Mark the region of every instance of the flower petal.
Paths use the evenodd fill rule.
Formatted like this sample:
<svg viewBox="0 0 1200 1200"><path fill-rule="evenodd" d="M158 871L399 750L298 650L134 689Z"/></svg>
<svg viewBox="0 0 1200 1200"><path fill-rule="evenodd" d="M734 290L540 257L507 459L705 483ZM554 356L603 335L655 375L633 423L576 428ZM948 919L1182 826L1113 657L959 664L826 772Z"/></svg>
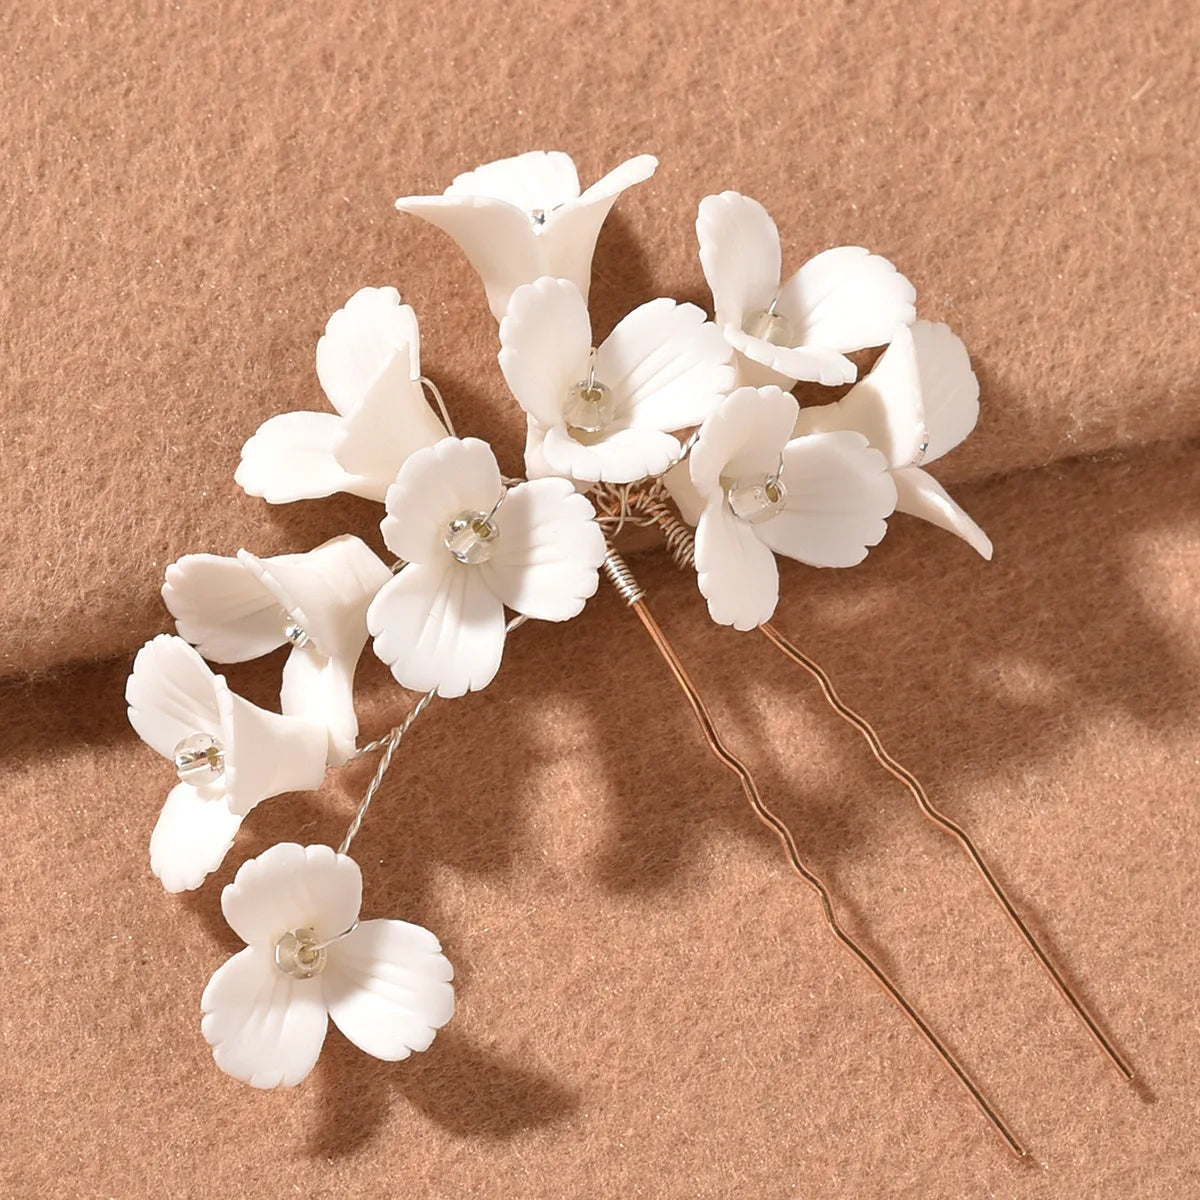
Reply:
<svg viewBox="0 0 1200 1200"><path fill-rule="evenodd" d="M560 151L529 151L516 156L491 162L457 176L444 193L448 196L486 197L505 202L528 214L540 210L548 214L552 209L577 199L580 195L580 187L575 164L569 155Z"/></svg>
<svg viewBox="0 0 1200 1200"><path fill-rule="evenodd" d="M222 729L222 715L218 699L218 679L224 691L224 680L214 675L197 651L181 638L163 633L149 641L136 655L125 691L130 723L141 738L162 756L171 759L178 742L196 732L218 737Z"/></svg>
<svg viewBox="0 0 1200 1200"><path fill-rule="evenodd" d="M892 467L908 466L918 456L926 435L925 409L922 400L922 390L912 330L900 325L892 342L880 357L872 371L839 401L830 404L807 407L800 412L795 431L796 436L850 429L863 434L871 446L883 453Z"/></svg>
<svg viewBox="0 0 1200 1200"><path fill-rule="evenodd" d="M326 497L340 491L353 491L354 480L337 461L336 449L342 435L342 419L333 413L289 412L269 418L242 447L241 460L235 472L235 481L249 495L262 498L272 504L282 504L304 499Z"/></svg>
<svg viewBox="0 0 1200 1200"><path fill-rule="evenodd" d="M651 177L657 168L657 159L650 155L640 155L626 161L586 189L581 196L558 207L546 206L546 223L539 236L545 273L574 281L586 302L589 292L593 254L600 230L613 206L624 190Z"/></svg>
<svg viewBox="0 0 1200 1200"><path fill-rule="evenodd" d="M523 409L546 428L559 424L572 386L585 379L592 334L586 303L577 286L568 280L544 277L516 289L498 330L501 344L498 360L509 388Z"/></svg>
<svg viewBox="0 0 1200 1200"><path fill-rule="evenodd" d="M378 593L368 612L368 627L374 637L374 650L402 686L418 692L436 688L441 696L451 698L487 687L499 668L505 637L503 602L490 590L479 567L460 564L447 554L430 564L408 564Z"/></svg>
<svg viewBox="0 0 1200 1200"><path fill-rule="evenodd" d="M252 1086L265 1089L298 1084L313 1070L323 1045L329 1021L319 977L304 980L291 978L276 967L271 947L251 946L232 957L213 974L201 998L203 1035L213 1048L214 1059L222 1071Z"/></svg>
<svg viewBox="0 0 1200 1200"><path fill-rule="evenodd" d="M627 483L662 473L677 459L681 444L673 435L650 429L619 429L603 435L594 435L586 442L578 440L562 426L548 429L541 447L542 455L554 474L585 482Z"/></svg>
<svg viewBox="0 0 1200 1200"><path fill-rule="evenodd" d="M335 450L337 460L353 482L341 489L382 503L402 464L418 450L433 445L447 436L447 431L430 406L420 383L409 379L406 357L401 353L393 357L369 388L359 405L343 419L342 433Z"/></svg>
<svg viewBox="0 0 1200 1200"><path fill-rule="evenodd" d="M695 557L699 589L706 598L710 615L716 623L747 631L769 619L778 603L778 572L773 553L756 537L756 528L736 517L728 507L722 494L710 499L698 521Z"/></svg>
<svg viewBox="0 0 1200 1200"><path fill-rule="evenodd" d="M407 460L386 495L387 517L380 523L385 543L399 557L410 563L434 563L449 559L444 543L450 520L464 512L490 512L503 492L503 485L498 465L490 446L478 439L445 438L433 446L418 451Z"/></svg>
<svg viewBox="0 0 1200 1200"><path fill-rule="evenodd" d="M283 668L280 698L281 710L285 715L302 717L325 726L328 733L327 765L332 768L343 766L354 754L358 732L358 723L354 703L353 682L359 654L346 658L326 657L314 645L294 646ZM367 637L365 611L359 652Z"/></svg>
<svg viewBox="0 0 1200 1200"><path fill-rule="evenodd" d="M262 947L271 952L281 936L297 929L311 929L319 941L334 938L353 925L360 913L362 885L361 872L354 860L324 845L301 846L295 843L279 843L244 863L222 894L222 911L230 927L250 946Z"/></svg>
<svg viewBox="0 0 1200 1200"><path fill-rule="evenodd" d="M330 539L309 552L260 558L243 549L236 558L240 569L267 595L275 609L277 626L282 629L280 614L302 626L313 645L324 655L356 659L366 639L365 613L370 600L391 576L391 571L359 537L347 534ZM281 631L277 646L284 640Z"/></svg>
<svg viewBox="0 0 1200 1200"><path fill-rule="evenodd" d="M817 567L848 567L862 561L869 547L877 544L886 532L886 518L895 508L896 494L884 455L868 446L864 436L853 432L834 432L807 436L791 441L785 449L783 479L787 492L784 512L756 527L757 534L773 551Z"/></svg>
<svg viewBox="0 0 1200 1200"><path fill-rule="evenodd" d="M153 874L160 879L167 892L175 893L198 888L209 874L220 866L232 845L243 818L230 812L223 787L218 786L201 789L179 782L169 794L150 838L150 861Z"/></svg>
<svg viewBox="0 0 1200 1200"><path fill-rule="evenodd" d="M248 661L268 653L284 643L283 624L279 603L269 590L235 558L206 554L189 554L167 567L162 594L164 602L174 618L179 636L193 644L207 660L222 663Z"/></svg>
<svg viewBox="0 0 1200 1200"><path fill-rule="evenodd" d="M661 481L679 510L681 517L688 525L695 526L705 506L705 502L692 481L687 460L679 463L664 474Z"/></svg>
<svg viewBox="0 0 1200 1200"><path fill-rule="evenodd" d="M932 462L959 445L975 427L979 413L979 383L972 369L965 344L945 325L918 320L911 328L920 380L928 442L922 463Z"/></svg>
<svg viewBox="0 0 1200 1200"><path fill-rule="evenodd" d="M598 570L606 554L605 538L594 518L594 509L586 497L577 493L568 479L543 478L518 485L509 491L495 518L498 534L491 559L479 567L489 587L507 607L527 616L543 620L562 621L577 616L598 587Z"/></svg>
<svg viewBox="0 0 1200 1200"><path fill-rule="evenodd" d="M990 561L993 554L993 544L984 532L948 494L936 480L921 468L911 467L893 472L898 494L896 510L918 517L963 538L984 558Z"/></svg>
<svg viewBox="0 0 1200 1200"><path fill-rule="evenodd" d="M741 327L728 324L721 330L727 341L739 354L738 383L752 386L767 386L772 384L787 389L798 380L818 383L824 386L837 386L854 381L857 375L856 365L839 352L819 346L807 345L784 347L747 334Z"/></svg>
<svg viewBox="0 0 1200 1200"><path fill-rule="evenodd" d="M915 288L889 261L861 247L847 246L828 249L809 260L782 286L776 310L802 332L801 345L826 347L844 353L889 343L897 326L911 324L915 318Z"/></svg>
<svg viewBox="0 0 1200 1200"><path fill-rule="evenodd" d="M692 482L705 500L724 492L723 478L728 481L756 482L776 473L780 464L780 456L795 424L798 408L795 398L775 386L760 388L739 388L723 399L701 428L689 460Z"/></svg>
<svg viewBox="0 0 1200 1200"><path fill-rule="evenodd" d="M343 415L349 414L362 400L371 386L397 354L404 360L406 377L416 381L420 377L419 334L415 313L410 306L403 304L395 287L364 287L354 294L345 305L331 316L316 348L316 368L319 381L333 408Z"/></svg>
<svg viewBox="0 0 1200 1200"><path fill-rule="evenodd" d="M776 296L781 280L781 248L777 227L765 208L756 200L732 191L706 197L700 203L696 226L702 270L713 296L717 325L741 328L747 315L768 308Z"/></svg>
<svg viewBox="0 0 1200 1200"><path fill-rule="evenodd" d="M544 273L541 267L542 256L532 221L526 212L504 201L480 196L451 194L446 196L402 197L396 201L396 208L423 219L441 229L458 244L484 283L490 310L498 321L503 318L513 290Z"/></svg>
<svg viewBox="0 0 1200 1200"><path fill-rule="evenodd" d="M329 747L328 731L323 724L298 716L277 714L255 705L230 691L223 677L216 677L217 697L222 717L220 735L225 748L224 784L230 811L245 816L262 800L289 792L314 790L320 787L325 774Z"/></svg>
<svg viewBox="0 0 1200 1200"><path fill-rule="evenodd" d="M344 1035L363 1051L385 1061L397 1061L428 1048L438 1031L454 1014L453 968L442 952L437 938L424 928L398 920L368 920L329 948L328 964L321 977L325 1002L332 1019Z"/></svg>
<svg viewBox="0 0 1200 1200"><path fill-rule="evenodd" d="M733 383L732 352L722 335L698 307L661 297L637 308L621 320L598 349L595 364L596 378L610 388L618 423L629 427L671 431L700 424Z"/></svg>

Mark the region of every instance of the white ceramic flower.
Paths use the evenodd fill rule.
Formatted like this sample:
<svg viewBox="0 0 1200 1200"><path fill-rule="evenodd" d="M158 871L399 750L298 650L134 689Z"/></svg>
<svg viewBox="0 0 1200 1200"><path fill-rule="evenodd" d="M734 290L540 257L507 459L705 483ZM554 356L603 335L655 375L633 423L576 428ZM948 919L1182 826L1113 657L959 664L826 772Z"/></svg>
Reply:
<svg viewBox="0 0 1200 1200"><path fill-rule="evenodd" d="M394 288L363 288L331 317L317 346L317 376L336 413L288 412L268 419L245 444L234 479L248 494L279 504L345 492L381 502L401 465L411 453L446 436L446 430L430 408L420 384L419 335L415 314Z"/></svg>
<svg viewBox="0 0 1200 1200"><path fill-rule="evenodd" d="M592 332L585 300L573 282L546 277L516 289L500 328L500 365L512 393L531 419L526 457L529 476L555 474L583 482L625 483L660 474L679 456L680 444L671 432L700 424L733 384L732 352L719 331L696 306L662 298L646 303L624 317L592 355Z"/></svg>
<svg viewBox="0 0 1200 1200"><path fill-rule="evenodd" d="M311 1072L323 1046L330 1016L349 1041L376 1058L395 1062L427 1048L454 1013L453 969L432 932L401 920L359 920L363 879L357 863L327 846L280 843L243 864L222 894L222 909L228 923L247 946L216 970L202 995L202 1031L220 1069L257 1089L297 1085Z"/></svg>
<svg viewBox="0 0 1200 1200"><path fill-rule="evenodd" d="M318 789L325 775L328 735L324 725L307 719L270 713L231 692L224 677L214 674L197 651L180 637L162 634L150 641L138 652L126 688L129 720L140 738L175 765L181 781L171 790L151 837L151 868L170 893L196 888L223 861L245 816L262 800L282 793Z"/></svg>
<svg viewBox="0 0 1200 1200"><path fill-rule="evenodd" d="M326 725L329 735L329 766L342 766L354 753L358 727L353 698L353 681L358 660L367 639L366 612L371 599L391 577L391 570L357 537L343 534L306 553L260 558L243 549L234 558L202 554L186 555L167 568L162 596L175 619L177 632L211 662L230 663L255 659L289 642L293 646L283 670L280 708L285 715L305 716Z"/></svg>
<svg viewBox="0 0 1200 1200"><path fill-rule="evenodd" d="M962 537L984 558L991 560L993 548L990 539L923 467L958 446L975 427L979 411L979 387L964 344L946 325L922 321L900 329L869 375L838 402L801 409L795 432L801 434L845 429L860 432L887 457L898 492L896 510L921 518Z"/></svg>
<svg viewBox="0 0 1200 1200"><path fill-rule="evenodd" d="M859 349L887 344L897 327L915 320L915 290L889 261L857 246L836 247L817 254L782 284L782 255L778 229L764 207L753 199L731 191L706 197L700 204L697 225L701 264L714 299L716 322L739 355L739 383L751 384L775 383L789 389L798 379L835 386L854 381L858 369L845 355Z"/></svg>
<svg viewBox="0 0 1200 1200"><path fill-rule="evenodd" d="M492 313L498 321L504 317L513 290L546 274L571 280L586 299L589 290L592 260L599 230L622 191L649 178L657 168L657 159L647 154L630 159L581 193L576 167L567 153L535 151L493 162L457 177L442 196L413 196L397 199L396 207L436 225L456 241L483 280Z"/></svg>
<svg viewBox="0 0 1200 1200"><path fill-rule="evenodd" d="M562 622L577 615L598 586L598 569L605 556L605 543L590 502L565 479L544 477L505 489L493 451L479 439L446 439L411 456L387 495L388 515L381 525L386 545L408 564L378 592L366 616L376 652L402 686L422 692L436 687L442 697L455 697L487 686L498 670L506 635L505 606L530 618Z"/></svg>
<svg viewBox="0 0 1200 1200"><path fill-rule="evenodd" d="M791 438L799 407L793 397L774 386L736 389L703 424L689 460L691 481L703 506L697 521L695 557L699 586L714 621L745 631L769 619L778 602L777 553L820 568L856 565L886 533L886 518L895 508L896 492L883 454L868 447L866 438L854 432L834 432Z"/></svg>

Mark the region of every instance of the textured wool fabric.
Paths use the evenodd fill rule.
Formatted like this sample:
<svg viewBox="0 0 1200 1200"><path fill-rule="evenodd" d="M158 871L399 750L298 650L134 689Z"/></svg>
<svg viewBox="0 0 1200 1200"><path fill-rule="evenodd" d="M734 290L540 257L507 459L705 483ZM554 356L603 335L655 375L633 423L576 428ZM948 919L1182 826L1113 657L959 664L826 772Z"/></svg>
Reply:
<svg viewBox="0 0 1200 1200"><path fill-rule="evenodd" d="M422 318L425 368L444 388L463 427L495 441L510 471L518 467L522 432L495 362L495 333L477 279L443 235L391 209L397 194L440 191L459 170L528 148L562 148L576 155L585 184L637 151L661 156L659 175L624 197L600 241L593 298L598 330L658 293L707 303L692 227L701 196L732 186L762 200L780 224L789 270L824 247L857 242L892 258L917 284L921 316L951 322L971 347L984 389L982 428L941 470L952 481L1072 455L1200 432L1195 383L1200 256L1191 186L1200 91L1195 85L1197 27L1192 0L906 4L833 2L606 3L400 4L243 0L187 5L118 0L62 6L8 5L0 16L0 154L6 164L0 256L1 550L0 673L125 652L157 626L156 586L165 564L188 550L297 550L370 517L368 507L344 502L271 511L230 484L241 443L278 410L322 406L312 361L322 323L359 285L397 284Z"/></svg>
<svg viewBox="0 0 1200 1200"><path fill-rule="evenodd" d="M364 916L402 916L433 927L458 971L459 1011L428 1052L400 1065L372 1061L332 1030L315 1073L297 1090L257 1093L219 1073L200 1034L198 998L208 975L240 945L220 916L219 891L240 861L282 838L337 842L365 780L365 763L334 777L322 793L269 801L249 817L229 863L198 893L168 898L148 872L147 838L172 774L124 725L121 662L5 686L7 863L0 879L5 949L0 1102L5 1138L0 1193L10 1197L149 1196L680 1197L1169 1198L1189 1196L1200 1165L1195 1144L1197 834L1195 808L1200 651L1200 457L1193 447L1026 473L961 489L964 500L1004 548L990 566L943 533L904 519L857 573L787 568L779 625L819 659L947 811L971 829L1020 907L1135 1065L1140 1086L1124 1084L1074 1020L953 842L928 823L800 674L756 635L714 630L692 583L659 559L639 571L658 616L711 700L715 716L836 896L839 911L938 1028L1033 1152L1015 1161L909 1025L822 926L818 907L713 757L637 622L606 588L575 623L521 628L493 690L433 706L414 727L353 849L365 872ZM378 733L412 701L373 669L364 676L364 730ZM278 684L279 657L233 678L263 702Z"/></svg>

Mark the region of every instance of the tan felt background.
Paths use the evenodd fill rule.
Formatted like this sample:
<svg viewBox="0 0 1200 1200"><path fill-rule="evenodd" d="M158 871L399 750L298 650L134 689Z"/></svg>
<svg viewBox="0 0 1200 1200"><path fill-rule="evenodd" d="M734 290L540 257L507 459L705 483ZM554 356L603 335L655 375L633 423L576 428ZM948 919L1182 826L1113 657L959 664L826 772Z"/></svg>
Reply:
<svg viewBox="0 0 1200 1200"><path fill-rule="evenodd" d="M679 4L152 4L11 5L0 14L0 405L0 677L8 861L0 877L1 1195L19 1197L652 1197L1185 1198L1200 1193L1196 795L1200 764L1200 433L1195 168L1200 22L1191 3ZM146 841L170 779L126 726L120 694L133 650L167 624L156 595L164 564L190 550L299 550L345 528L371 536L378 509L345 499L273 510L238 493L230 478L241 442L273 411L321 406L311 358L324 319L360 285L396 283L422 316L425 369L444 385L460 428L493 439L511 470L519 463L520 427L494 362L494 331L474 275L442 236L391 211L401 191L439 191L457 170L534 146L573 151L586 183L635 151L659 154L660 174L626 196L601 238L593 297L599 327L660 292L706 303L691 224L701 196L730 185L762 198L778 219L791 265L831 243L862 243L892 257L918 286L921 315L950 322L969 342L984 389L980 431L938 471L998 545L990 566L948 535L903 518L862 568L848 574L787 568L779 624L819 658L947 809L975 832L1020 904L1140 1071L1139 1089L1124 1085L1071 1019L962 858L763 639L713 630L693 585L659 557L638 560L658 613L847 917L944 1033L1035 1153L1015 1163L904 1021L827 935L816 907L704 746L641 630L606 591L571 625L523 628L494 687L422 718L355 847L367 880L366 915L402 915L435 928L460 973L460 1012L429 1053L403 1065L377 1064L334 1035L302 1089L263 1096L219 1075L199 1034L198 995L236 941L219 916L219 890L241 860L281 838L337 841L365 779L361 768L253 814L225 871L194 897L166 898L148 871ZM377 734L411 701L364 659L364 729ZM277 658L233 675L251 697L270 703L280 667Z"/></svg>

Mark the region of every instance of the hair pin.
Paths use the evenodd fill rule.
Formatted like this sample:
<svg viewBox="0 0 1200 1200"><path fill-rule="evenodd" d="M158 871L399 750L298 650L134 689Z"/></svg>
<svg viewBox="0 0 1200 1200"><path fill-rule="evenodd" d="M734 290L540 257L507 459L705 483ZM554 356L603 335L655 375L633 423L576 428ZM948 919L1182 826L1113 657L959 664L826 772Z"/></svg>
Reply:
<svg viewBox="0 0 1200 1200"><path fill-rule="evenodd" d="M374 753L377 766L338 848L280 843L242 865L222 894L222 912L247 947L216 971L202 995L202 1029L220 1069L258 1088L300 1083L316 1064L330 1019L364 1052L391 1061L427 1048L454 1012L453 971L434 933L397 919L361 919L362 875L349 853L410 727L433 705L492 685L512 632L527 622L576 618L605 577L636 616L683 693L713 755L737 777L755 816L778 836L793 870L818 898L826 925L911 1022L1015 1154L1026 1150L971 1076L887 974L839 923L834 900L742 761L730 750L616 544L627 527L654 530L679 568L693 571L713 621L761 635L813 679L834 712L863 736L877 762L909 791L924 816L957 841L1050 979L1117 1069L1129 1080L1133 1070L1044 950L966 831L931 802L919 780L887 752L870 722L842 701L825 671L775 627L780 555L814 567L854 567L883 539L893 512L908 513L956 534L989 559L989 539L927 470L975 428L980 392L964 343L946 326L916 319L915 288L889 261L857 246L823 250L784 280L779 230L759 202L728 190L699 203L699 257L715 314L661 296L632 309L597 345L586 304L597 235L620 193L654 174L656 159L636 156L584 190L567 154L531 152L459 175L441 196L401 197L396 208L435 224L457 242L481 277L498 330L499 372L526 420L525 477L508 477L485 441L458 435L442 392L422 370L418 319L393 287L364 287L330 318L316 348L317 378L332 410L275 415L245 441L235 482L273 505L345 492L382 503L387 562L351 533L304 552L277 556L188 554L168 568L162 594L178 632L153 638L137 655L126 692L132 726L177 772L150 841L151 869L170 893L196 888L225 861L245 817L270 797L320 787L328 771ZM366 642L417 701L387 735L359 747L353 676ZM243 700L207 664L244 662L288 645L277 713ZM850 387L838 400L801 407L791 390L797 382ZM861 381L852 352L884 348Z"/></svg>

